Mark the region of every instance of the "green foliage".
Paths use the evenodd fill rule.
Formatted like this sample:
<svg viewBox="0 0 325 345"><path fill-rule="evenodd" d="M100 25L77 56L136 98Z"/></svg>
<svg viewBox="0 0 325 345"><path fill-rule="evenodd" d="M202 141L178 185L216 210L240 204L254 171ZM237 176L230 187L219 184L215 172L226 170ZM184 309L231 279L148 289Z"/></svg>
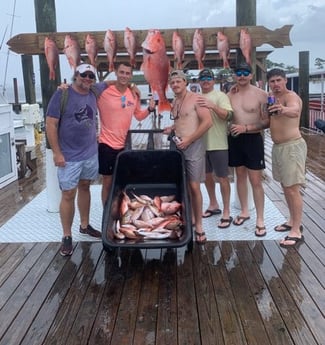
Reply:
<svg viewBox="0 0 325 345"><path fill-rule="evenodd" d="M319 69L323 69L325 66L325 60L321 58L316 58L315 61L315 63L314 63L318 70Z"/></svg>
<svg viewBox="0 0 325 345"><path fill-rule="evenodd" d="M286 65L283 63L279 63L273 62L267 59L266 61L266 65L267 69L278 68L280 68L284 70L288 73L291 73L298 72L298 68L294 66Z"/></svg>

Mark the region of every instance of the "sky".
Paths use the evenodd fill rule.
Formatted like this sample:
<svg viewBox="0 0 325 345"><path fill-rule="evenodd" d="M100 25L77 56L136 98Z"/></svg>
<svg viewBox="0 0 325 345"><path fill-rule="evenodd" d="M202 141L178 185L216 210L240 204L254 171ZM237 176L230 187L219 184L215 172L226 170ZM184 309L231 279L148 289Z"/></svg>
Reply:
<svg viewBox="0 0 325 345"><path fill-rule="evenodd" d="M57 32L89 31L124 30L126 26L134 30L140 29L147 30L152 28L161 29L236 26L236 0L165 0L161 1L145 0L124 0L120 1L106 0L69 0L56 0ZM276 49L268 45L264 45L256 50L270 50L274 51L267 58L273 62L299 67L299 51L309 51L311 69L315 69L314 64L316 58L325 59L325 0L257 0L256 25L260 25L273 30L289 24L294 25L289 34L293 46ZM17 78L19 84L23 84L21 61L20 55L8 51L6 43L9 38L21 33L36 33L34 0L17 0L14 12L14 0L0 0L0 90L2 94L3 85L12 84L12 78ZM70 72L66 59L63 55L60 59L61 74ZM36 56L34 68L37 77L39 70ZM36 76L36 87L39 80Z"/></svg>

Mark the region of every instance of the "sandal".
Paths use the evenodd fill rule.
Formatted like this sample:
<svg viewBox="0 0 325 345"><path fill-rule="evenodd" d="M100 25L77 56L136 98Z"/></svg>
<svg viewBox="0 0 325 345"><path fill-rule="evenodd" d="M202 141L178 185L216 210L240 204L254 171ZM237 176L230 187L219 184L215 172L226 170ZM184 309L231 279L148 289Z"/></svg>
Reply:
<svg viewBox="0 0 325 345"><path fill-rule="evenodd" d="M255 230L256 228L255 232L255 236L260 237L262 237L266 235L266 230L265 226L261 227L256 225ZM261 233L259 232L264 231Z"/></svg>
<svg viewBox="0 0 325 345"><path fill-rule="evenodd" d="M222 211L219 209L209 209L205 210L205 211L202 216L203 218L207 218L213 216L213 215L217 215L221 214Z"/></svg>
<svg viewBox="0 0 325 345"><path fill-rule="evenodd" d="M248 220L250 219L250 216L245 217L243 216L236 216L236 217L233 222L233 224L237 226L241 226L243 224Z"/></svg>
<svg viewBox="0 0 325 345"><path fill-rule="evenodd" d="M220 223L216 226L219 226L217 227L223 229L228 228L231 224L233 220L234 219L230 216L228 219L222 218L220 219ZM221 225L224 224L226 225Z"/></svg>
<svg viewBox="0 0 325 345"><path fill-rule="evenodd" d="M198 245L199 243L200 245L205 243L207 240L207 238L205 236L205 232L198 233L200 232L195 231L195 236L199 238L197 239L196 237L196 241ZM202 239L200 238L205 237Z"/></svg>
<svg viewBox="0 0 325 345"><path fill-rule="evenodd" d="M280 246L284 248L295 247L297 248L298 247L304 242L304 238L303 234L300 238L298 237L285 236L284 241L291 241L295 243L290 244L280 243Z"/></svg>

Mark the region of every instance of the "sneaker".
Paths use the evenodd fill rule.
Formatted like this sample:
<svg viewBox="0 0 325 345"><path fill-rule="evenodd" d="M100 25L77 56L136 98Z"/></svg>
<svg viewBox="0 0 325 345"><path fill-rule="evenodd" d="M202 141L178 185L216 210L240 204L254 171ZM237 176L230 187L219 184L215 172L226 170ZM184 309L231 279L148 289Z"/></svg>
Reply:
<svg viewBox="0 0 325 345"><path fill-rule="evenodd" d="M68 236L62 238L62 243L60 251L60 254L63 256L71 256L73 252L72 239L72 237Z"/></svg>
<svg viewBox="0 0 325 345"><path fill-rule="evenodd" d="M84 229L80 226L79 232L82 234L85 234L93 237L100 238L102 237L102 235L100 231L96 230L90 225L88 225L86 229Z"/></svg>

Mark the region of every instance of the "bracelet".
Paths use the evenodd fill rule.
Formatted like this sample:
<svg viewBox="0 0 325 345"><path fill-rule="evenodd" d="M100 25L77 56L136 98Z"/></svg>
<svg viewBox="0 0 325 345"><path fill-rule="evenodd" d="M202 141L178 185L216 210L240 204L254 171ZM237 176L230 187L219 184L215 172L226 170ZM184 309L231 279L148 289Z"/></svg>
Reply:
<svg viewBox="0 0 325 345"><path fill-rule="evenodd" d="M248 132L248 128L246 123L245 125L246 133Z"/></svg>

